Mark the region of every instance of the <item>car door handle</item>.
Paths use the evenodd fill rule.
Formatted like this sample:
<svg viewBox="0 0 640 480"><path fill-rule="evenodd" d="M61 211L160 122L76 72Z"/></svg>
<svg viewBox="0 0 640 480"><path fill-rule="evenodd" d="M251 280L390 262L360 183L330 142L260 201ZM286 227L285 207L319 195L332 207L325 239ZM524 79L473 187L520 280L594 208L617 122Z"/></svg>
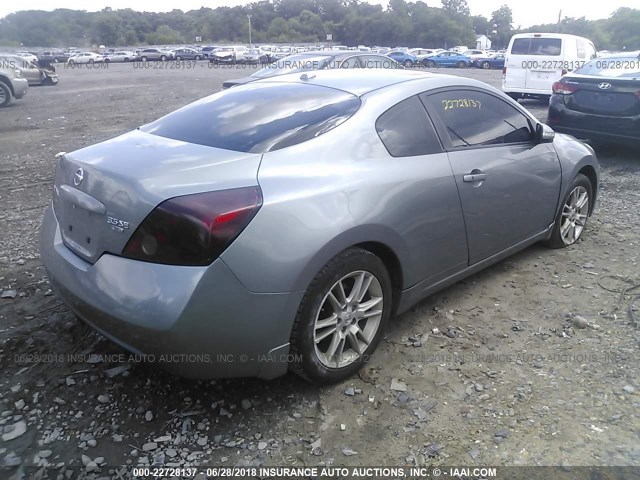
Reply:
<svg viewBox="0 0 640 480"><path fill-rule="evenodd" d="M475 182L482 181L486 179L487 175L482 173L471 173L473 174L468 174L463 176L463 181L466 182Z"/></svg>

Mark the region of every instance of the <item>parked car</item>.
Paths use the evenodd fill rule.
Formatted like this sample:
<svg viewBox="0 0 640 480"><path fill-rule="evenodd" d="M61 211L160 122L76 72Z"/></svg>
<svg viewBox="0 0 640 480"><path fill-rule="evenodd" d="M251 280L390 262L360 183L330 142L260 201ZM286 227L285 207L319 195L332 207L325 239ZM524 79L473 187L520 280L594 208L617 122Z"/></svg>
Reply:
<svg viewBox="0 0 640 480"><path fill-rule="evenodd" d="M86 64L103 63L105 59L103 56L92 52L84 52L70 57L67 61L68 65L82 64Z"/></svg>
<svg viewBox="0 0 640 480"><path fill-rule="evenodd" d="M422 62L427 68L442 67L452 67L463 68L471 66L471 59L464 55L454 51L444 51L437 54L423 58Z"/></svg>
<svg viewBox="0 0 640 480"><path fill-rule="evenodd" d="M68 60L69 56L66 52L62 51L46 51L39 55L38 59L40 60L51 61L55 63L64 62Z"/></svg>
<svg viewBox="0 0 640 480"><path fill-rule="evenodd" d="M21 57L30 62L37 62L38 58L34 53L30 52L16 52L15 55Z"/></svg>
<svg viewBox="0 0 640 480"><path fill-rule="evenodd" d="M209 61L213 63L238 63L243 61L244 55L247 51L247 47L243 46L226 46L224 47L220 47L213 52L213 53L209 55Z"/></svg>
<svg viewBox="0 0 640 480"><path fill-rule="evenodd" d="M154 61L167 61L173 59L173 55L171 51L164 50L156 48L147 48L137 52L137 57L141 62Z"/></svg>
<svg viewBox="0 0 640 480"><path fill-rule="evenodd" d="M552 85L568 72L580 67L597 55L593 42L586 38L568 34L548 33L526 33L513 35L510 41L503 71L502 90L514 99L530 97L548 99L552 93Z"/></svg>
<svg viewBox="0 0 640 480"><path fill-rule="evenodd" d="M269 55L266 53L258 49L248 49L243 55L241 63L250 64L269 64Z"/></svg>
<svg viewBox="0 0 640 480"><path fill-rule="evenodd" d="M27 80L29 86L44 85L56 85L58 82L58 76L52 68L44 68L25 59L16 55L10 55L0 54L0 62L5 65L10 65L14 68L20 71L20 77ZM39 60L40 63L45 61Z"/></svg>
<svg viewBox="0 0 640 480"><path fill-rule="evenodd" d="M286 57L292 54L293 52L291 47L285 46L281 46L276 48L273 52L272 59L274 60L278 60Z"/></svg>
<svg viewBox="0 0 640 480"><path fill-rule="evenodd" d="M472 79L410 71L336 69L302 76L298 73L216 93L119 137L60 156L56 167L52 202L46 211L40 233L41 258L54 291L76 315L128 350L151 355L165 368L192 377L276 377L290 370L317 383L333 383L354 374L373 354L391 317L407 310L428 295L542 240L554 248L567 247L581 238L597 197L599 167L593 148L552 130L494 87Z"/></svg>
<svg viewBox="0 0 640 480"><path fill-rule="evenodd" d="M318 52L313 52L291 55L275 62L267 66L247 77L223 81L223 89L256 81L265 78L273 77L290 73L301 73L315 70L332 69L366 68L375 69L381 68L394 69L403 69L402 65L387 56L367 52L329 50Z"/></svg>
<svg viewBox="0 0 640 480"><path fill-rule="evenodd" d="M624 143L640 147L640 52L628 53L594 59L575 71L564 75L559 81L553 84L548 114L548 122L557 131L569 133L579 138L611 143Z"/></svg>
<svg viewBox="0 0 640 480"><path fill-rule="evenodd" d="M173 57L176 61L187 60L200 60L204 58L203 54L194 49L185 47L183 48L176 49L172 51Z"/></svg>
<svg viewBox="0 0 640 480"><path fill-rule="evenodd" d="M8 106L12 101L14 99L21 99L27 92L29 87L27 79L21 78L21 71L14 63L0 60L0 108Z"/></svg>
<svg viewBox="0 0 640 480"><path fill-rule="evenodd" d="M434 49L427 49L417 48L415 49L411 49L408 53L415 56L417 58L417 62L420 63L425 57L433 55L440 52Z"/></svg>
<svg viewBox="0 0 640 480"><path fill-rule="evenodd" d="M114 51L116 52L111 52L103 54L105 64L106 63L117 63L130 62L134 61L137 57L136 52L126 51Z"/></svg>
<svg viewBox="0 0 640 480"><path fill-rule="evenodd" d="M461 53L469 58L473 61L474 60L482 57L486 57L490 55L487 51L476 49L470 49L459 53Z"/></svg>
<svg viewBox="0 0 640 480"><path fill-rule="evenodd" d="M220 48L217 46L205 46L200 49L201 54L203 54L203 58L209 58L209 54L210 55L218 48Z"/></svg>
<svg viewBox="0 0 640 480"><path fill-rule="evenodd" d="M403 51L396 50L386 54L387 57L391 58L401 64L405 67L408 68L412 67L418 62L418 58L414 55Z"/></svg>
<svg viewBox="0 0 640 480"><path fill-rule="evenodd" d="M497 68L502 69L505 64L505 54L495 54L482 57L478 57L472 60L472 66L479 68L486 69Z"/></svg>

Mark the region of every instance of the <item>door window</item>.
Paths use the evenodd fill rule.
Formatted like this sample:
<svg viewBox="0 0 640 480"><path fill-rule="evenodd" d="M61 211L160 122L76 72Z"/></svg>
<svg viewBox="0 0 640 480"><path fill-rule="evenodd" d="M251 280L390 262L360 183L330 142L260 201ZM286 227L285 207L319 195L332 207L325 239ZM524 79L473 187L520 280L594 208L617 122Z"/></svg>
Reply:
<svg viewBox="0 0 640 480"><path fill-rule="evenodd" d="M530 122L525 115L506 102L492 95L475 90L458 89L429 94L420 95L430 113L438 118L441 124L443 141L448 142L454 148L464 148L487 145L511 144L531 141L534 137L533 130Z"/></svg>

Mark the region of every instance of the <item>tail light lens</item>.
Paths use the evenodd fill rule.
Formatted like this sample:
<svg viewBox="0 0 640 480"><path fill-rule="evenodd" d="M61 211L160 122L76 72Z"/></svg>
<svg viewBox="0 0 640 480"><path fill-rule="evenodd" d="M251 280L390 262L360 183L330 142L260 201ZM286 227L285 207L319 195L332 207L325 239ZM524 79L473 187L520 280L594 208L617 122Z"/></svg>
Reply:
<svg viewBox="0 0 640 480"><path fill-rule="evenodd" d="M260 187L254 186L189 195L169 199L157 206L147 217L137 229L122 252L123 257L149 262L174 265L197 266L207 265L217 258L246 227L262 205L262 195Z"/></svg>
<svg viewBox="0 0 640 480"><path fill-rule="evenodd" d="M640 90L638 90L635 92L635 96L639 99L640 99Z"/></svg>
<svg viewBox="0 0 640 480"><path fill-rule="evenodd" d="M576 86L564 83L562 81L558 81L553 83L552 88L552 92L555 94L568 95L573 93L578 90Z"/></svg>

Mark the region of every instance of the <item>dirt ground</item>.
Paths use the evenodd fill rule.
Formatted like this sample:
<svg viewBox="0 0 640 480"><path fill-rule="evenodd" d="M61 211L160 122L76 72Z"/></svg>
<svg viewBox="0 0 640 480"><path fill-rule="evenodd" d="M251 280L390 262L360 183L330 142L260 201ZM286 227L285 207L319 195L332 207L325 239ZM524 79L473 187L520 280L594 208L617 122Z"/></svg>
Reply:
<svg viewBox="0 0 640 480"><path fill-rule="evenodd" d="M120 362L127 354L77 321L52 293L38 256L37 237L42 214L49 201L56 153L70 151L123 133L219 89L224 79L248 75L249 69L209 68L205 61L190 69L134 68L132 64L110 65L108 69L92 68L60 69L60 86L31 88L26 97L0 112L0 324L0 466L0 479L30 471L28 466L52 464L67 478L76 478L78 466L112 479L121 465L335 465L561 465L566 468L583 465L640 466L640 326L634 325L628 311L630 299L612 291L640 281L640 153L630 150L597 150L603 171L599 205L579 244L559 251L535 246L426 300L393 321L371 363L361 374L339 385L317 388L290 375L271 382L255 380L195 381L174 377L146 364ZM455 70L450 73L474 77L499 86L500 71ZM523 104L544 122L545 104L528 100Z"/></svg>

